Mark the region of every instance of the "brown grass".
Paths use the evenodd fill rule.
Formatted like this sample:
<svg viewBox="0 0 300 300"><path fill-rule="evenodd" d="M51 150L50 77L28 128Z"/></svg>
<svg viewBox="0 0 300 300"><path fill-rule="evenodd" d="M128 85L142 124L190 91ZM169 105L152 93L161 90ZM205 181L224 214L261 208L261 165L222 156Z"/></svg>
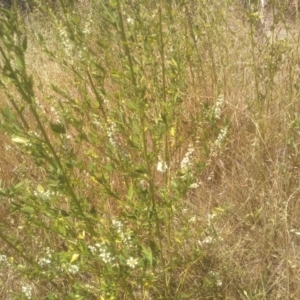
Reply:
<svg viewBox="0 0 300 300"><path fill-rule="evenodd" d="M269 39L262 43L260 37L255 37L255 49L251 50L249 31L239 19L230 19L230 28L220 29L216 36L220 39L212 44L209 34L205 40L208 46L200 48L203 64L187 68L187 92L182 98L183 112L180 116L177 145L181 149L174 152L170 168L177 169L190 142L195 144L194 160L205 161L205 167L199 178L200 187L189 190L181 204L182 211L177 211L171 227L176 231L186 227L185 240L175 241L170 251L175 253L182 263L170 279L171 289L184 292L192 299L300 299L298 280L300 274L299 247L299 140L299 104L298 27L297 23L290 23L294 28L288 30L288 34L273 41ZM81 86L76 86L69 73L43 53L29 32L30 37L27 57L28 69L36 79L36 96L46 115L51 116L51 107L57 105L59 98L50 87L51 83L58 83L75 98L81 99ZM19 151L6 135L1 134L0 153L0 173L3 187L24 180L30 182L30 187L41 182L46 175L31 159ZM225 95L222 110L222 118L229 120L229 133L224 147L206 153L203 146L209 147L216 133L210 123L196 117L204 114L206 104L213 105L221 89ZM118 201L107 196L100 201L98 184L75 167L72 175L78 182L77 190L89 199L91 207L104 214L120 214ZM89 163L91 152L98 156L99 166L105 167L106 161L100 157L105 147L99 144L99 149L91 149L88 142L76 143L76 130L71 131L71 148L83 165ZM0 205L0 219L16 236L22 236L22 231L26 225L22 220L22 215L9 215L12 211L11 199L4 199ZM9 290L17 291L24 282L13 270L0 267L0 299L10 299ZM36 229L36 238L21 237L25 249L31 249L31 256L36 256L44 237L39 235L44 233ZM110 179L111 188L121 195L127 193L125 175L116 172ZM50 29L43 32L49 42L49 47L58 47ZM86 132L93 131L90 124L91 116L87 110L83 116L77 115L85 120ZM64 248L64 242L56 237L47 241L55 248ZM107 79L107 90L117 97L117 88L111 80ZM213 285L213 271L222 279L222 286ZM120 133L120 145L126 145L126 138ZM163 177L157 177L156 187L162 186ZM0 245L0 253L9 251L6 246ZM153 290L153 299L158 299L159 291ZM1 105L6 105L5 96L1 96ZM212 243L202 242L208 237L212 237ZM35 294L42 297L43 291L35 290ZM67 210L69 203L63 203L61 208ZM34 28L40 24L31 21L30 25ZM58 142L57 137L52 135L53 143ZM149 148L154 144L149 137ZM110 105L117 108L117 102ZM223 127L221 119L218 125ZM213 214L213 220L208 219Z"/></svg>

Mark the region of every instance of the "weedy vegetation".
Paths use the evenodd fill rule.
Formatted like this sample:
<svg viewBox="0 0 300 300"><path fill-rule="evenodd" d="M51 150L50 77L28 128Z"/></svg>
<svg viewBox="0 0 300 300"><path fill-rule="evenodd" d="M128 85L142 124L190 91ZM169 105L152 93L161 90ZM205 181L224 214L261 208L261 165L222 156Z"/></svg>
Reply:
<svg viewBox="0 0 300 300"><path fill-rule="evenodd" d="M34 2L29 12L15 6L0 9L0 126L1 132L0 155L0 299L102 299L163 299L167 300L230 299L299 299L300 194L299 175L300 85L298 12L288 7L287 1L270 1L264 12L265 23L258 6L245 7L237 1L182 1L87 0L79 1Z"/></svg>

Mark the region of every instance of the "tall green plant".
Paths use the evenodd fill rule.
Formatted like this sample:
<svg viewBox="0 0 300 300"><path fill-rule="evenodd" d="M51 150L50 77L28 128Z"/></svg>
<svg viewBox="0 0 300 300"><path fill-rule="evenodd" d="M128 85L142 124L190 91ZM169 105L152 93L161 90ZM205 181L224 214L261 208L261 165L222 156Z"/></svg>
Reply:
<svg viewBox="0 0 300 300"><path fill-rule="evenodd" d="M63 82L42 83L43 87L51 88L51 94L42 99L37 87L38 78L31 75L26 60L29 32L16 11L1 10L0 21L1 87L7 97L7 103L2 109L1 127L12 139L24 156L34 163L38 178L26 177L13 187L1 187L1 198L11 202L11 211L20 218L22 225L16 231L8 232L7 225L1 222L2 231L0 237L9 247L7 264L17 269L30 285L23 285L23 297L31 298L32 286L37 287L36 298L61 299L148 299L189 299L196 291L184 291L185 279L179 278L179 272L188 273L190 268L201 260L204 252L195 244L191 244L193 256L181 257L181 248L185 240L192 237L188 229L190 219L183 216L185 201L191 190L199 186L201 175L210 162L210 157L223 149L229 130L228 122L222 114L224 95L218 73L222 62L216 60L213 48L219 33L212 25L207 29L212 35L197 33L187 4L179 1L172 3L127 3L117 0L92 3L88 15L68 10L66 5L54 12L49 10L47 16L52 25L52 38L59 47L52 50L49 41L36 28L32 29L42 49L68 79ZM190 72L196 63L199 82L206 67L194 51L202 49L201 38L210 48L206 54L212 67L211 77L201 79L210 81L209 87L214 95L212 103L204 103L200 97L195 104L199 106L186 129L185 99L191 88ZM213 279L209 279L210 289L218 285ZM194 152L207 153L198 159ZM214 13L214 5L206 7Z"/></svg>

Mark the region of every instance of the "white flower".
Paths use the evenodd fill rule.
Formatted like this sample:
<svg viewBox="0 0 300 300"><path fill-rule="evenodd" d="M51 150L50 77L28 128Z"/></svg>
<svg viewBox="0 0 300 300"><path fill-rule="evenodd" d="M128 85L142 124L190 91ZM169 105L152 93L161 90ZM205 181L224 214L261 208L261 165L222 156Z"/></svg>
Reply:
<svg viewBox="0 0 300 300"><path fill-rule="evenodd" d="M40 199L47 201L45 200L50 200L54 195L55 193L52 191L48 189L46 192L43 187L40 185L38 185L36 189L33 193L35 197L42 198Z"/></svg>
<svg viewBox="0 0 300 300"><path fill-rule="evenodd" d="M210 244L213 242L213 238L210 236L206 237L203 241L203 243Z"/></svg>
<svg viewBox="0 0 300 300"><path fill-rule="evenodd" d="M212 244L213 242L213 238L210 236L207 237L202 241L199 240L198 243L201 247L202 246L206 244Z"/></svg>
<svg viewBox="0 0 300 300"><path fill-rule="evenodd" d="M198 188L199 186L199 184L197 183L192 183L189 187L189 188L194 189Z"/></svg>
<svg viewBox="0 0 300 300"><path fill-rule="evenodd" d="M227 127L226 127L222 129L221 130L215 142L215 143L217 147L221 147L222 142L225 140L227 133Z"/></svg>
<svg viewBox="0 0 300 300"><path fill-rule="evenodd" d="M220 119L221 111L222 106L224 101L224 95L222 94L220 94L217 99L215 104L214 111L214 116L216 119Z"/></svg>
<svg viewBox="0 0 300 300"><path fill-rule="evenodd" d="M67 270L68 272L74 275L78 273L79 271L79 267L76 265L70 265Z"/></svg>
<svg viewBox="0 0 300 300"><path fill-rule="evenodd" d="M210 276L211 277L214 279L216 286L220 287L220 285L221 287L223 283L221 279L220 278L220 274L217 272L213 271L209 271L209 273L208 273Z"/></svg>
<svg viewBox="0 0 300 300"><path fill-rule="evenodd" d="M60 36L62 44L64 47L65 53L69 56L71 56L73 51L73 46L70 39L69 38L67 33L64 28L61 27L59 31Z"/></svg>
<svg viewBox="0 0 300 300"><path fill-rule="evenodd" d="M137 258L135 259L131 257L129 259L128 258L126 262L127 264L130 268L135 268L138 263L138 259Z"/></svg>
<svg viewBox="0 0 300 300"><path fill-rule="evenodd" d="M0 263L3 264L9 264L8 259L6 255L0 255Z"/></svg>
<svg viewBox="0 0 300 300"><path fill-rule="evenodd" d="M92 22L92 18L91 14L89 14L87 20L87 21L84 27L83 32L85 35L90 33L91 29Z"/></svg>
<svg viewBox="0 0 300 300"><path fill-rule="evenodd" d="M25 297L29 299L31 298L32 294L32 287L29 285L26 285L22 286L22 293L24 293Z"/></svg>
<svg viewBox="0 0 300 300"><path fill-rule="evenodd" d="M88 246L89 249L94 256L97 250L95 246Z"/></svg>
<svg viewBox="0 0 300 300"><path fill-rule="evenodd" d="M128 246L132 247L134 245L131 242L131 238L130 233L126 232L126 233L121 232L123 233L120 233L120 237L123 243Z"/></svg>
<svg viewBox="0 0 300 300"><path fill-rule="evenodd" d="M112 224L114 228L116 228L119 233L121 231L123 227L123 223L120 221L116 220L112 220Z"/></svg>
<svg viewBox="0 0 300 300"><path fill-rule="evenodd" d="M94 120L93 118L92 122L95 126L100 127L101 125L100 121L96 118L94 116Z"/></svg>
<svg viewBox="0 0 300 300"><path fill-rule="evenodd" d="M221 285L222 287L223 282L222 284L222 280L218 279L216 281L216 285L220 287Z"/></svg>
<svg viewBox="0 0 300 300"><path fill-rule="evenodd" d="M166 172L166 171L168 168L167 164L166 163L166 162L160 160L157 165L157 171L162 173Z"/></svg>
<svg viewBox="0 0 300 300"><path fill-rule="evenodd" d="M103 102L108 110L109 109L111 108L110 101L108 99L104 98ZM104 97L103 94L102 97Z"/></svg>
<svg viewBox="0 0 300 300"><path fill-rule="evenodd" d="M146 191L148 189L149 185L147 181L145 180L140 180L140 185L143 191Z"/></svg>
<svg viewBox="0 0 300 300"><path fill-rule="evenodd" d="M105 249L100 249L100 253L99 256L103 262L107 264L113 262L114 260L114 259L111 254L110 252L109 252Z"/></svg>
<svg viewBox="0 0 300 300"><path fill-rule="evenodd" d="M109 251L107 245L104 244L106 243L97 243L93 246L88 246L89 249L93 255L98 255L101 260L106 264L107 264L111 263L115 261L115 259Z"/></svg>
<svg viewBox="0 0 300 300"><path fill-rule="evenodd" d="M45 266L50 264L51 262L52 261L48 258L41 258L40 260L39 258L38 264L41 266Z"/></svg>
<svg viewBox="0 0 300 300"><path fill-rule="evenodd" d="M111 145L114 147L117 147L117 142L115 138L116 128L116 124L112 122L110 122L108 127L106 131L107 131L107 136Z"/></svg>
<svg viewBox="0 0 300 300"><path fill-rule="evenodd" d="M215 219L216 215L217 214L212 213L214 214L210 214L210 212L207 217L207 222L208 226L211 226L214 219Z"/></svg>
<svg viewBox="0 0 300 300"><path fill-rule="evenodd" d="M128 246L133 246L130 244L131 240L131 236L129 232L124 232L123 226L124 228L124 226L122 222L117 220L112 220L112 224L113 228L117 229L117 232L123 243L124 243Z"/></svg>
<svg viewBox="0 0 300 300"><path fill-rule="evenodd" d="M132 18L128 17L127 19L127 23L131 25L135 24L134 23L134 20Z"/></svg>
<svg viewBox="0 0 300 300"><path fill-rule="evenodd" d="M181 162L181 170L186 170L191 167L192 163L191 162L191 157L194 151L194 149L192 145L189 145L188 150L185 155Z"/></svg>

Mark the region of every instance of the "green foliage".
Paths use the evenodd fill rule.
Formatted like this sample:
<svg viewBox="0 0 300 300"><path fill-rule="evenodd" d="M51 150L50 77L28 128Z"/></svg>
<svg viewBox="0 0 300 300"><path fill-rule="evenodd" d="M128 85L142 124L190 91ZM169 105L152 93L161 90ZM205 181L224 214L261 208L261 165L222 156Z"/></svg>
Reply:
<svg viewBox="0 0 300 300"><path fill-rule="evenodd" d="M235 40L234 35L230 36L226 16L229 12L230 1L222 5L217 1L150 1L111 1L91 1L88 11L81 12L82 7L64 5L62 0L56 12L42 5L34 13L49 25L51 34L43 37L43 31L26 23L17 11L0 10L0 85L8 101L1 109L1 127L38 175L32 178L28 175L12 185L2 186L0 191L1 201L11 202L9 212L21 222L14 231L0 219L0 238L9 250L0 257L0 262L15 270L22 279L26 288L14 292L16 299L159 299L225 299L223 271L214 260L214 246L222 242L214 223L226 216L227 210L219 205L208 221L197 220L199 226L193 230L196 219L186 203L205 177L213 184L218 180L218 174L210 169L214 159L221 158L227 147L231 132L232 118L224 108L233 82L226 79L231 70L229 51ZM262 112L271 96L268 91L275 79L282 56L290 50L287 44L273 44L268 61L263 70L256 64L257 47L253 30L250 66L257 81L254 98ZM26 56L34 44L64 74L63 81L48 82L33 72ZM259 16L252 12L249 16L250 22L258 22ZM268 74L268 79L259 83L260 74Z"/></svg>

